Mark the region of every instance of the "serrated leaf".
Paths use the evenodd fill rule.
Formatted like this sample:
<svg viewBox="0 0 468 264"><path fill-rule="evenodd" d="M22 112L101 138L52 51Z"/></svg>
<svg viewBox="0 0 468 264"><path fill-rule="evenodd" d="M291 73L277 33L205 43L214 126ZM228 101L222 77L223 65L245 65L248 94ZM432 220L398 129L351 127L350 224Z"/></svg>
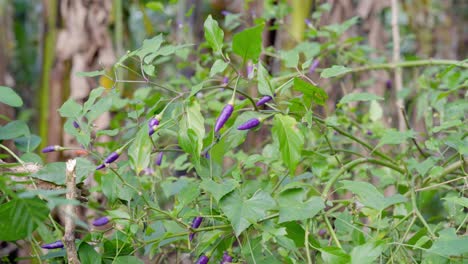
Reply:
<svg viewBox="0 0 468 264"><path fill-rule="evenodd" d="M390 197L384 197L384 195L379 192L375 186L369 183L365 182L353 181L344 180L339 183L343 184L342 188L346 189L350 191L358 196L360 202L364 205L371 208L381 211L390 206L399 203L406 202L407 199L403 196L399 194L394 195Z"/></svg>
<svg viewBox="0 0 468 264"><path fill-rule="evenodd" d="M215 61L210 70L210 72L209 76L212 77L216 75L217 73L221 73L225 70L228 65L228 63L227 63L222 60L219 59Z"/></svg>
<svg viewBox="0 0 468 264"><path fill-rule="evenodd" d="M384 98L371 93L364 92L362 93L351 93L346 95L341 99L339 103L340 105L345 104L350 102L361 101L368 101L379 100L383 100Z"/></svg>
<svg viewBox="0 0 468 264"><path fill-rule="evenodd" d="M4 204L0 205L0 241L16 241L27 237L46 219L49 213L49 210L45 202L37 198L30 199L14 199Z"/></svg>
<svg viewBox="0 0 468 264"><path fill-rule="evenodd" d="M323 201L320 197L312 197L306 200L307 191L301 188L296 188L290 189L284 191L280 194L278 202L279 206L279 223L291 221L301 220L308 219L313 217L321 210L325 208L325 205Z"/></svg>
<svg viewBox="0 0 468 264"><path fill-rule="evenodd" d="M278 114L274 118L272 131L275 141L278 142L281 155L284 164L288 167L291 174L294 174L295 169L297 165L301 159L301 153L303 148L304 142L304 137L297 127L297 123L295 119L289 116Z"/></svg>
<svg viewBox="0 0 468 264"><path fill-rule="evenodd" d="M232 179L225 180L225 181L221 183L217 183L209 179L207 179L202 181L200 185L200 187L210 193L214 197L217 202L224 197L224 196L232 191L239 185L238 182Z"/></svg>
<svg viewBox="0 0 468 264"><path fill-rule="evenodd" d="M321 74L321 78L329 78L339 76L351 71L352 70L348 68L343 66L334 65L330 68L324 69Z"/></svg>
<svg viewBox="0 0 468 264"><path fill-rule="evenodd" d="M219 26L217 21L213 19L211 15L209 15L205 21L204 24L205 38L215 53L216 52L221 52L222 50L223 45L224 33L222 29Z"/></svg>
<svg viewBox="0 0 468 264"><path fill-rule="evenodd" d="M232 192L221 199L220 204L223 211L230 221L233 228L236 236L238 236L253 223L255 223L262 218L266 216L266 211L275 208L275 202L268 193L261 191L256 192L250 199L246 199L239 194L239 192L234 191L236 192Z"/></svg>
<svg viewBox="0 0 468 264"><path fill-rule="evenodd" d="M260 61L258 64L257 76L258 84L258 90L261 95L267 95L273 97L274 97L273 89L270 82L271 77L266 69Z"/></svg>
<svg viewBox="0 0 468 264"><path fill-rule="evenodd" d="M128 150L128 152L131 164L137 175L143 170L147 168L150 162L150 156L152 148L152 144L151 139L149 135L149 129L147 125L142 125L142 126L136 135L135 140L131 144Z"/></svg>
<svg viewBox="0 0 468 264"><path fill-rule="evenodd" d="M240 56L245 61L251 59L253 63L257 63L260 54L262 50L262 34L264 26L263 24L254 27L248 28L234 35L232 47L233 47L233 52Z"/></svg>
<svg viewBox="0 0 468 264"><path fill-rule="evenodd" d="M21 107L23 104L23 102L21 98L14 90L9 87L4 86L0 86L0 102L8 105L14 107Z"/></svg>
<svg viewBox="0 0 468 264"><path fill-rule="evenodd" d="M294 89L301 92L305 95L311 97L313 101L320 105L324 105L328 97L327 93L321 88L301 79L296 77L295 79L294 77Z"/></svg>
<svg viewBox="0 0 468 264"><path fill-rule="evenodd" d="M61 116L64 117L75 118L81 115L82 107L81 105L77 103L71 98L69 98L60 108L59 110L58 110Z"/></svg>

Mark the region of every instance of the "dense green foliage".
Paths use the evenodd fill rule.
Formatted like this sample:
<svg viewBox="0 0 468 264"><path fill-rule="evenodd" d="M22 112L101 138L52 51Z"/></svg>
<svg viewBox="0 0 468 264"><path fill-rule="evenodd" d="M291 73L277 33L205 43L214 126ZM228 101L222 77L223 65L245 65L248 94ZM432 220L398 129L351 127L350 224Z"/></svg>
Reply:
<svg viewBox="0 0 468 264"><path fill-rule="evenodd" d="M279 50L262 46L263 19L244 29L228 27L227 23L241 25L239 15L229 14L222 21L208 16L204 24L205 43L197 47L189 44L173 44L162 34L144 41L139 49L130 51L115 64L113 70L82 73L83 78L97 78L105 75L115 84L112 88L96 87L83 105L69 99L58 111L65 121L65 130L91 155L77 158L77 181L87 201L69 201L64 198L65 188L45 189L27 183L39 179L61 186L65 186L65 162L43 164L41 157L36 154L40 139L31 133L24 121L12 121L0 128L0 140L13 140L20 153L15 164L1 164L0 191L0 240L13 241L24 239L32 242L34 256L49 260L63 258L65 249L52 250L45 255L38 254L40 245L62 239L63 229L50 214L58 206L70 203L82 206L112 219L104 228L94 227L77 218L77 249L82 263L143 263L139 258L145 256L162 261L174 253L189 253L193 261L203 254L218 263L226 250L239 263L465 263L468 258L466 174L467 140L467 63L447 60L408 60L397 65L385 62L383 57L371 58L372 51L360 38L340 39L343 33L358 22L355 18L342 24L306 29L307 40L288 50ZM326 79L337 88L341 82L352 82L363 91L372 86L374 80L361 80L359 74L374 70L392 70L397 67L418 69L412 81L419 82L420 91L412 90L409 79L400 97L408 103L406 111L425 121L424 131L416 131L411 124L403 131L389 127L387 117L400 115L393 102L391 91L383 97L370 92L347 91L337 102L331 102L328 94L318 83L318 78ZM23 102L10 88L0 87L0 102L19 108ZM235 110L218 133L214 133L214 124L224 106L232 101ZM96 131L92 123L107 110L115 113L109 130ZM281 62L281 70L272 77L262 56L274 57ZM32 174L8 170L12 166L31 166L36 162L42 169ZM253 118L260 118L261 124L249 130L238 130L238 126ZM149 137L149 120L155 117L159 120L153 135ZM274 98L264 106L256 106L256 102L266 94ZM105 162L105 158L115 150L121 156L114 162ZM192 228L191 222L197 216L204 217L200 227ZM186 66L196 69L193 75L181 74ZM309 68L316 59L321 65L310 74ZM81 184L92 177L98 183L92 186ZM154 163L162 151L164 155L160 166ZM318 21L322 8L311 18ZM95 170L99 164L107 164L102 170ZM126 80L130 74L139 78ZM327 109L336 104L336 110Z"/></svg>

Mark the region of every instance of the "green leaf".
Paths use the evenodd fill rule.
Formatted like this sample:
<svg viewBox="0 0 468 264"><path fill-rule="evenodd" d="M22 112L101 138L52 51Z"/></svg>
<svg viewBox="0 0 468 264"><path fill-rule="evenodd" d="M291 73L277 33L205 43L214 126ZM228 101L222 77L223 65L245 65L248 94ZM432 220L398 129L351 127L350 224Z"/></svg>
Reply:
<svg viewBox="0 0 468 264"><path fill-rule="evenodd" d="M351 263L354 264L371 264L376 262L374 262L381 254L383 249L382 245L378 246L371 242L367 243L359 246L354 247L351 252L350 257L351 255Z"/></svg>
<svg viewBox="0 0 468 264"><path fill-rule="evenodd" d="M4 204L0 205L0 241L13 241L25 238L31 234L47 217L49 213L49 210L45 202L37 198L33 198L31 199L14 199Z"/></svg>
<svg viewBox="0 0 468 264"><path fill-rule="evenodd" d="M204 119L201 113L200 106L196 100L192 100L186 104L185 108L185 114L182 118L179 124L179 132L178 137L179 143L182 149L187 152L198 158L202 150L203 146L203 139L205 135Z"/></svg>
<svg viewBox="0 0 468 264"><path fill-rule="evenodd" d="M329 264L349 264L350 262L350 256L343 251L342 249L335 247L325 247L321 249L320 249L322 260L323 258L324 263Z"/></svg>
<svg viewBox="0 0 468 264"><path fill-rule="evenodd" d="M261 95L268 95L274 98L273 89L270 82L271 77L266 69L260 61L258 64L257 78L258 82L258 90Z"/></svg>
<svg viewBox="0 0 468 264"><path fill-rule="evenodd" d="M149 134L149 129L147 125L143 125L138 132L134 140L129 147L128 152L131 164L137 175L143 170L147 168L150 162L150 157L151 151L153 146Z"/></svg>
<svg viewBox="0 0 468 264"><path fill-rule="evenodd" d="M451 256L460 256L464 254L468 254L468 236L457 236L455 229L451 228L450 229L446 229L439 232L440 237L433 243L431 248L429 248L428 252L448 257Z"/></svg>
<svg viewBox="0 0 468 264"><path fill-rule="evenodd" d="M164 9L164 5L160 2L152 1L145 4L146 8L150 9L157 12L165 10Z"/></svg>
<svg viewBox="0 0 468 264"><path fill-rule="evenodd" d="M442 199L458 204L467 208L468 208L468 198L462 197L446 197Z"/></svg>
<svg viewBox="0 0 468 264"><path fill-rule="evenodd" d="M236 236L238 236L253 223L255 223L262 218L266 216L266 211L275 208L275 202L268 193L261 191L256 192L251 198L246 200L245 198L240 196L239 192L235 191L227 195L221 199L220 204L223 211L230 221L233 228Z"/></svg>
<svg viewBox="0 0 468 264"><path fill-rule="evenodd" d="M49 163L45 165L42 169L35 173L31 175L31 177L54 183L58 185L64 185L65 183L65 162L56 162L52 163Z"/></svg>
<svg viewBox="0 0 468 264"><path fill-rule="evenodd" d="M96 165L87 159L79 157L80 158L76 158L76 183L80 183L84 181L87 177L95 173Z"/></svg>
<svg viewBox="0 0 468 264"><path fill-rule="evenodd" d="M285 64L285 67L290 68L295 68L298 66L299 60L299 51L295 49L291 49L293 50L283 51L281 54L281 59L284 60Z"/></svg>
<svg viewBox="0 0 468 264"><path fill-rule="evenodd" d="M12 89L10 87L0 86L0 102L8 105L14 107L21 107L23 104L23 102L20 96Z"/></svg>
<svg viewBox="0 0 468 264"><path fill-rule="evenodd" d="M378 148L383 145L396 145L404 143L407 140L411 138L415 138L416 136L414 131L410 130L402 132L394 130L386 130L380 141L376 147L377 148Z"/></svg>
<svg viewBox="0 0 468 264"><path fill-rule="evenodd" d="M343 184L343 188L348 190L355 194L359 197L359 201L364 205L371 208L381 211L390 206L399 203L406 202L407 199L403 196L399 194L394 195L390 197L384 197L384 195L379 192L375 186L369 183L365 182L353 181L344 180L339 183Z"/></svg>
<svg viewBox="0 0 468 264"><path fill-rule="evenodd" d="M204 24L205 38L209 45L210 45L214 52L221 52L222 50L223 45L224 33L222 29L219 26L217 21L213 19L211 15L209 15L205 21Z"/></svg>
<svg viewBox="0 0 468 264"><path fill-rule="evenodd" d="M90 245L84 242L82 242L79 247L78 252L79 258L82 264L101 264L102 262L101 255L95 251L93 247Z"/></svg>
<svg viewBox="0 0 468 264"><path fill-rule="evenodd" d="M351 93L346 95L340 100L339 105L342 105L350 102L361 101L368 101L379 100L383 100L384 98L371 93L364 92L362 93Z"/></svg>
<svg viewBox="0 0 468 264"><path fill-rule="evenodd" d="M218 202L227 194L231 192L237 187L239 186L238 182L232 179L225 180L225 181L221 183L217 183L209 179L205 180L204 179L200 185L200 187L210 193L215 199Z"/></svg>
<svg viewBox="0 0 468 264"><path fill-rule="evenodd" d="M76 118L76 117L80 116L82 110L82 106L74 101L72 98L69 98L60 108L58 111L62 117Z"/></svg>
<svg viewBox="0 0 468 264"><path fill-rule="evenodd" d="M18 138L22 136L26 136L29 137L30 133L29 129L27 125L24 121L18 120L16 120L11 122L0 128L0 140L6 140Z"/></svg>
<svg viewBox="0 0 468 264"><path fill-rule="evenodd" d="M83 113L86 113L91 109L95 102L98 97L101 96L105 89L104 87L97 87L99 88L92 89L89 95L87 100L83 105Z"/></svg>
<svg viewBox="0 0 468 264"><path fill-rule="evenodd" d="M117 256L112 263L115 264L144 264L144 262L138 258L134 256Z"/></svg>
<svg viewBox="0 0 468 264"><path fill-rule="evenodd" d="M279 197L279 223L291 221L308 219L313 217L321 210L325 208L325 205L323 201L320 197L312 197L304 202L307 196L307 191L301 188L296 188L294 189L289 189L282 192Z"/></svg>
<svg viewBox="0 0 468 264"><path fill-rule="evenodd" d="M19 150L23 152L31 152L35 150L39 145L41 141L41 139L39 136L31 134L31 135L18 138L17 137L14 141L15 145L18 149Z"/></svg>
<svg viewBox="0 0 468 264"><path fill-rule="evenodd" d="M160 49L161 45L163 42L163 36L164 35L160 34L150 39L146 39L143 41L143 45L136 51L131 54L137 56L147 64L151 63L157 55L157 51Z"/></svg>
<svg viewBox="0 0 468 264"><path fill-rule="evenodd" d="M281 154L282 159L285 165L288 166L290 173L293 174L297 165L301 159L301 153L303 148L304 142L304 137L297 127L296 120L292 117L279 114L276 114L273 123L272 133L273 133L275 142L279 143L279 147Z"/></svg>
<svg viewBox="0 0 468 264"><path fill-rule="evenodd" d="M228 63L227 63L222 60L218 59L219 60L216 60L211 68L209 76L212 77L216 75L217 73L221 73L225 70L228 65Z"/></svg>
<svg viewBox="0 0 468 264"><path fill-rule="evenodd" d="M348 68L343 66L341 66L334 65L330 68L324 69L321 74L321 78L329 78L339 76L351 71L352 70Z"/></svg>
<svg viewBox="0 0 468 264"><path fill-rule="evenodd" d="M305 95L311 97L313 101L320 105L324 105L328 97L327 93L321 88L301 79L296 77L295 79L294 77L294 89L301 92Z"/></svg>
<svg viewBox="0 0 468 264"><path fill-rule="evenodd" d="M100 70L100 71L82 72L76 72L75 75L79 77L93 77L100 76L105 74L105 71L104 70Z"/></svg>
<svg viewBox="0 0 468 264"><path fill-rule="evenodd" d="M254 27L248 28L234 35L233 40L232 49L233 47L233 52L241 56L244 61L249 59L256 63L257 63L260 54L262 50L262 34L264 26L263 24Z"/></svg>
<svg viewBox="0 0 468 264"><path fill-rule="evenodd" d="M100 99L95 104L91 106L89 112L85 115L88 120L88 122L91 122L95 120L104 113L108 111L109 111L112 106L112 97L108 96Z"/></svg>

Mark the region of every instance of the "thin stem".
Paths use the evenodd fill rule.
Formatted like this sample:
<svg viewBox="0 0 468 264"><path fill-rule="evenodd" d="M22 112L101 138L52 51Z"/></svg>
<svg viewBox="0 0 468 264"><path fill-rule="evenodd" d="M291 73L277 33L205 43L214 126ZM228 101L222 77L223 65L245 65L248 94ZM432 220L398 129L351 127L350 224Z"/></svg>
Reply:
<svg viewBox="0 0 468 264"><path fill-rule="evenodd" d="M399 10L398 5L398 0L391 0L391 12L392 16L391 19L391 23L393 46L393 57L392 59L394 64L400 62L400 37L398 19ZM402 99L398 97L402 89L402 69L398 67L399 68L394 68L394 79L396 100L396 104L397 108L403 109L404 103ZM398 120L398 125L399 131L404 131L404 121L402 116L397 114Z"/></svg>
<svg viewBox="0 0 468 264"><path fill-rule="evenodd" d="M416 190L415 181L415 176L414 174L411 178L410 194L413 210L416 215L425 227L430 235L431 239L435 239L435 235L432 230L429 226L425 219L420 212L417 206L416 195L415 188Z"/></svg>
<svg viewBox="0 0 468 264"><path fill-rule="evenodd" d="M310 254L309 243L309 228L310 222L307 220L305 224L306 224L305 233L305 243L304 241L305 246L307 261L308 264L312 264L311 253Z"/></svg>
<svg viewBox="0 0 468 264"><path fill-rule="evenodd" d="M210 87L202 88L202 90L222 89L224 88L229 90L236 91L234 92L240 94L243 96L248 99L251 103L255 110L256 111L258 111L258 109L255 102L251 96L250 96L246 93L235 89L235 88L228 86L212 86Z"/></svg>
<svg viewBox="0 0 468 264"><path fill-rule="evenodd" d="M25 163L24 161L19 158L16 154L7 147L2 144L0 144L0 148L4 149L6 151L12 156L22 165L26 164Z"/></svg>
<svg viewBox="0 0 468 264"><path fill-rule="evenodd" d="M401 112L401 113L404 118L405 123L408 130L411 130L411 127L409 122L408 117L404 108L402 107L400 108ZM422 149L418 143L415 138L411 138L412 141L418 150L421 155L425 158L429 157L428 156Z"/></svg>
<svg viewBox="0 0 468 264"><path fill-rule="evenodd" d="M328 230L332 238L337 246L338 247L341 249L342 249L342 247L337 237L336 233L335 233L331 224L327 216L324 214L323 216Z"/></svg>

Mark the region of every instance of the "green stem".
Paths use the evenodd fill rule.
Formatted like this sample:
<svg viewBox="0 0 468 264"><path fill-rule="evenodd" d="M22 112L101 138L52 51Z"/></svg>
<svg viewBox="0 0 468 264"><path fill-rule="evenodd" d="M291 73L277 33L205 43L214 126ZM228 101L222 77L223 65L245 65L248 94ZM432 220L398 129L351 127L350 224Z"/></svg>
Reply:
<svg viewBox="0 0 468 264"><path fill-rule="evenodd" d="M235 89L235 88L228 86L212 86L210 87L202 88L202 90L203 90L222 89L223 88L230 90L235 91L235 93L241 94L243 96L248 99L251 103L255 110L256 111L258 111L258 109L255 102L251 96L250 96L246 93Z"/></svg>
<svg viewBox="0 0 468 264"><path fill-rule="evenodd" d="M342 249L342 247L339 241L327 216L324 214L323 216L328 230L332 238L337 246L338 247L341 249Z"/></svg>
<svg viewBox="0 0 468 264"><path fill-rule="evenodd" d="M429 226L425 219L420 212L417 206L416 195L415 188L416 190L415 181L415 175L413 175L411 179L410 193L412 206L413 207L413 211L425 227L430 235L431 239L435 239L436 238L435 235L432 230Z"/></svg>
<svg viewBox="0 0 468 264"><path fill-rule="evenodd" d="M2 144L0 144L0 148L4 149L6 151L13 157L21 164L24 165L25 163L24 161L19 158L16 154L7 147Z"/></svg>

